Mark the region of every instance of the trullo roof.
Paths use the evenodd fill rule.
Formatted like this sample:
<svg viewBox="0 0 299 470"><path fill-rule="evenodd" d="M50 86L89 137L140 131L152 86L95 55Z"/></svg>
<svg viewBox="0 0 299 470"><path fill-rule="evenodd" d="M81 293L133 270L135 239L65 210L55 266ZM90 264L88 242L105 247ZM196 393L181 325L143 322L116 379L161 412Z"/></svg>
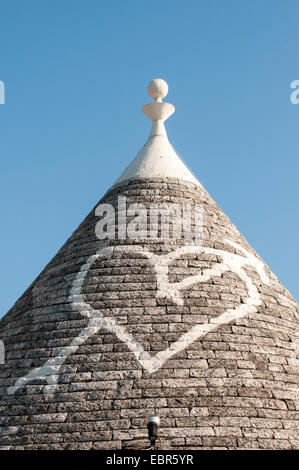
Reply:
<svg viewBox="0 0 299 470"><path fill-rule="evenodd" d="M168 140L163 122L174 112L174 106L161 100L167 95L167 83L157 78L149 84L149 92L154 101L142 109L153 122L150 138L136 158L68 240L54 258L0 322L0 336L5 346L5 364L0 364L0 449L117 449L148 446L145 418L153 415L160 416L161 448L180 449L235 449L239 448L284 449L299 448L295 428L298 423L298 382L296 356L298 352L296 302L242 236L182 161Z"/></svg>

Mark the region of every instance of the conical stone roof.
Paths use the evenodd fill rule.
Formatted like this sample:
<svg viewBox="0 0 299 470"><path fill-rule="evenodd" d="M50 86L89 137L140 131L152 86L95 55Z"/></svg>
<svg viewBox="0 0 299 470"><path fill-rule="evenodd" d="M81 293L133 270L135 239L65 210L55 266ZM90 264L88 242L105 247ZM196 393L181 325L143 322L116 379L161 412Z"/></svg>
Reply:
<svg viewBox="0 0 299 470"><path fill-rule="evenodd" d="M144 107L144 111L154 122L149 140L133 162L86 218L44 270L0 322L0 337L5 344L6 360L0 367L0 449L118 449L147 446L145 418L155 414L161 418L160 433L165 437L159 447L175 449L229 448L291 449L299 447L295 429L298 424L298 366L296 362L298 322L296 318L297 305L295 301L179 158L167 138L163 122L175 109L161 100L167 93L165 82L155 79L148 88L155 101ZM191 222L181 223L191 207ZM107 220L108 234L102 235L103 220ZM163 218L171 207L168 226Z"/></svg>

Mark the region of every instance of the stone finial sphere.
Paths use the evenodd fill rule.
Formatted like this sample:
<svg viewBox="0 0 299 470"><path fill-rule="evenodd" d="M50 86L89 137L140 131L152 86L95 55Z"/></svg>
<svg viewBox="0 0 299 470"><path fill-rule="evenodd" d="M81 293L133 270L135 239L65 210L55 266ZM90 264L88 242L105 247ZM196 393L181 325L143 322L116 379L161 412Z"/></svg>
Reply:
<svg viewBox="0 0 299 470"><path fill-rule="evenodd" d="M155 78L149 83L148 88L148 93L151 98L156 99L160 98L161 99L163 98L167 95L168 91L168 85L164 80L159 78Z"/></svg>

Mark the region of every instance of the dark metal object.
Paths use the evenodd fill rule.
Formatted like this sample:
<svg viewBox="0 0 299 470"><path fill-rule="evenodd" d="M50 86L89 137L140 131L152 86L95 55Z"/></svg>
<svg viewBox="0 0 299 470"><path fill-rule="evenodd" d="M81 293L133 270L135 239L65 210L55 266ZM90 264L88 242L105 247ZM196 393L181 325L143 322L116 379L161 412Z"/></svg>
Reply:
<svg viewBox="0 0 299 470"><path fill-rule="evenodd" d="M160 424L160 418L156 416L152 416L152 417L147 418L148 438L149 436L150 443L152 447L155 446L156 441L158 436L158 428Z"/></svg>

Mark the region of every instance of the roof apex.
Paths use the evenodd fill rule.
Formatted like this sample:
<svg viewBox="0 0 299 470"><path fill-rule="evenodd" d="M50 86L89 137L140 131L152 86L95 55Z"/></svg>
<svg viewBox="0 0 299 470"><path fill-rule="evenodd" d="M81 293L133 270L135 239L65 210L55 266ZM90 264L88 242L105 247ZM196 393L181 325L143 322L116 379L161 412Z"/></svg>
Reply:
<svg viewBox="0 0 299 470"><path fill-rule="evenodd" d="M167 95L168 89L168 85L163 79L153 79L148 86L148 93L155 101L145 105L142 109L145 114L153 121L149 139L134 159L117 180L114 184L118 184L128 179L136 177L168 177L177 178L189 181L200 186L200 183L188 168L171 144L168 139L165 127L163 122L175 112L175 108L172 104L161 101Z"/></svg>

